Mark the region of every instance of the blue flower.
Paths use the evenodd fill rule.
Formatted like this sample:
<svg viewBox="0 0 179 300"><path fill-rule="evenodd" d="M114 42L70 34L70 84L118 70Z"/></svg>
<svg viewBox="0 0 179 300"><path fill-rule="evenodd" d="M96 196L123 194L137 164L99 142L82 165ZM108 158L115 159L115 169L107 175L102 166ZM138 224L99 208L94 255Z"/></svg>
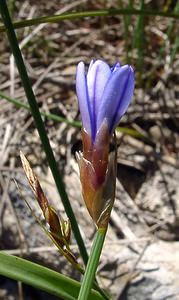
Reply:
<svg viewBox="0 0 179 300"><path fill-rule="evenodd" d="M93 143L104 121L107 121L107 123L109 134L111 134L119 122L121 118L126 111L132 98L134 90L134 72L131 66L127 65L121 66L117 62L111 69L106 62L99 60L93 61L92 59L86 75L85 66L83 62L80 62L77 67L76 80L76 88L80 111L82 120L83 128L91 138Z"/></svg>

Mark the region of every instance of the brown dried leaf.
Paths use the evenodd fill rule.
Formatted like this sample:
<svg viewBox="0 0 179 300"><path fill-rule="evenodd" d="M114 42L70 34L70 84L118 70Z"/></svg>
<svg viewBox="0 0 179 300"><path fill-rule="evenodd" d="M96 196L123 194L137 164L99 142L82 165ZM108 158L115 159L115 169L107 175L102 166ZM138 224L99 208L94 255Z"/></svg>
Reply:
<svg viewBox="0 0 179 300"><path fill-rule="evenodd" d="M41 222L36 216L28 203L27 204L33 214L39 223L51 239L61 252L71 263L76 268L80 270L81 268L76 259L76 258L71 251L68 243L70 238L71 230L71 228L69 220L68 221L60 220L54 208L50 206L46 197L43 191L36 175L33 171L30 165L30 164L24 154L20 150L20 156L24 170L30 185L34 194L37 199L40 206L43 212L45 220L49 224L50 228L48 231Z"/></svg>
<svg viewBox="0 0 179 300"><path fill-rule="evenodd" d="M48 201L43 191L36 175L33 171L30 165L30 164L25 156L21 150L20 152L20 156L23 168L25 172L27 178L34 194L37 199L40 206L44 214L45 214L46 209L48 208Z"/></svg>

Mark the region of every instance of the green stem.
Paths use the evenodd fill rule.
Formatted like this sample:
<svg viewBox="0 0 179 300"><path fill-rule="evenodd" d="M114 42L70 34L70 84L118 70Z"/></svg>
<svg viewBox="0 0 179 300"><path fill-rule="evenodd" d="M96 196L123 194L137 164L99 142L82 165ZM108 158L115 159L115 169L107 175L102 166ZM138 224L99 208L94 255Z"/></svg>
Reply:
<svg viewBox="0 0 179 300"><path fill-rule="evenodd" d="M59 193L69 220L70 219L73 232L76 240L78 244L81 255L85 264L86 264L88 259L88 255L75 217L70 203L60 174L58 168L48 137L41 117L35 97L29 79L22 56L21 52L19 48L17 39L11 20L5 0L0 0L0 7L2 18L4 23L11 48L16 61L17 66L21 79L31 110L42 144L51 170Z"/></svg>
<svg viewBox="0 0 179 300"><path fill-rule="evenodd" d="M103 246L105 238L106 232L106 230L99 229L96 233L93 243L87 266L85 272L82 283L80 291L78 298L78 300L87 300L93 284L96 272L99 262L100 256Z"/></svg>

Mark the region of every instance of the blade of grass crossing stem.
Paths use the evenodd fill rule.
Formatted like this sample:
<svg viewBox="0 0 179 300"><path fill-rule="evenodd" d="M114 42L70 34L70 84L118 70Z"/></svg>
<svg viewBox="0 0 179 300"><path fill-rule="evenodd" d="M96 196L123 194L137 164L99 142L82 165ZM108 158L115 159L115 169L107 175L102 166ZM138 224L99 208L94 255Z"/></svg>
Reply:
<svg viewBox="0 0 179 300"><path fill-rule="evenodd" d="M144 39L144 16L142 15L141 14L138 18L136 27L134 35L133 47L136 48L137 48L137 53L138 57L137 62L137 68L139 72L139 76L141 77L141 70L143 65L144 53L144 44L145 46ZM141 0L140 3L140 9L143 10L144 8L144 0ZM140 82L140 77L139 77L139 80Z"/></svg>
<svg viewBox="0 0 179 300"><path fill-rule="evenodd" d="M49 16L40 17L26 20L14 22L13 25L15 29L27 27L44 23L57 23L64 20L83 19L87 17L97 17L95 16L102 17L106 17L118 15L131 15L156 16L160 16L166 18L172 18L177 20L179 19L179 15L176 13L170 12L166 12L154 10L147 10L127 9L103 9L99 10L89 11L79 12L65 13L61 15ZM6 31L5 26L0 26L0 32L2 32Z"/></svg>
<svg viewBox="0 0 179 300"><path fill-rule="evenodd" d="M48 119L52 120L56 122L63 122L67 124L76 128L81 128L81 122L79 121L70 121L65 118L59 116L55 114L48 113L41 111L40 110L40 114ZM135 129L133 129L125 127L120 127L118 126L116 130L118 131L134 137L137 138L145 138L145 135L144 135ZM0 97L1 97L12 103L17 107L19 108L23 108L29 111L30 111L30 107L26 104L25 104L18 100L10 97L1 92L0 93Z"/></svg>
<svg viewBox="0 0 179 300"><path fill-rule="evenodd" d="M81 286L79 282L74 280L59 273L35 263L26 260L18 257L5 254L7 253L0 252L0 275L5 276L14 280L17 280L34 287L44 291L52 295L59 297L60 299L73 300L77 299L79 292ZM90 296L90 300L103 300L104 298L96 291L92 290Z"/></svg>
<svg viewBox="0 0 179 300"><path fill-rule="evenodd" d="M58 122L63 122L67 124L68 125L72 126L76 128L81 128L81 122L79 121L71 121L63 117L59 116L55 114L48 113L46 112L40 111L40 114L48 119ZM14 98L12 98L8 96L1 92L0 93L0 97L4 98L5 99L11 103L13 103L16 107L21 108L23 108L29 111L31 111L30 106Z"/></svg>
<svg viewBox="0 0 179 300"><path fill-rule="evenodd" d="M44 126L38 107L28 76L22 56L21 52L19 48L17 40L5 0L0 0L0 9L2 17L4 23L11 48L16 61L16 63L24 88L35 123L37 129L45 152L47 157L48 162L51 170L59 193L65 209L67 215L71 222L72 229L80 251L82 257L85 264L87 263L88 257L86 249L74 214L66 192L61 176L59 172L57 164Z"/></svg>
<svg viewBox="0 0 179 300"><path fill-rule="evenodd" d="M106 233L106 230L102 230L98 229L95 236L92 247L91 252L89 257L88 262L83 279L81 286L80 292L78 298L78 300L87 300L93 284L96 272L99 262L100 257L104 242Z"/></svg>

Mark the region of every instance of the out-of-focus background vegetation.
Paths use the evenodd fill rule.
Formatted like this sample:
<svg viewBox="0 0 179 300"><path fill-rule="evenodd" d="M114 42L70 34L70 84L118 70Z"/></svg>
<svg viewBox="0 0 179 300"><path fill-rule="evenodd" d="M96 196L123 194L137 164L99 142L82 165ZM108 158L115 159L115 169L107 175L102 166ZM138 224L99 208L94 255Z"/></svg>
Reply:
<svg viewBox="0 0 179 300"><path fill-rule="evenodd" d="M179 26L178 19L159 16L131 14L131 15L99 16L68 20L22 28L16 30L19 43L25 60L28 73L41 111L59 116L72 122L72 125L53 120L48 117L43 117L50 140L84 239L89 249L94 232L94 228L82 200L75 152L81 149L80 127L73 126L73 121L80 120L75 92L75 73L77 63L82 60L88 65L91 59L103 59L112 65L118 61L122 64L130 63L134 68L136 76L136 86L134 98L127 113L121 121L117 134L118 156L117 193L106 242L99 268L101 283L109 289L115 299L135 299L140 300L179 299L179 187L178 183L179 175L178 166L179 134ZM21 106L11 102L15 99L26 104L26 99L6 35L1 31L0 38L0 208L0 248L10 253L22 256L49 266L65 274L78 278L78 276L59 254L39 227L19 194L13 180L15 178L23 192L24 196L31 204L40 218L41 216L38 206L33 198L20 163L19 149L26 154L38 176L51 203L64 216L64 209L57 194L33 120L29 111ZM24 20L43 16L73 12L117 8L139 9L157 11L168 13L179 13L179 1L165 0L154 1L116 0L95 1L43 0L15 1L11 0L8 3L13 21ZM0 299L52 299L52 297L33 289L0 277ZM76 243L72 238L72 248L78 253Z"/></svg>

